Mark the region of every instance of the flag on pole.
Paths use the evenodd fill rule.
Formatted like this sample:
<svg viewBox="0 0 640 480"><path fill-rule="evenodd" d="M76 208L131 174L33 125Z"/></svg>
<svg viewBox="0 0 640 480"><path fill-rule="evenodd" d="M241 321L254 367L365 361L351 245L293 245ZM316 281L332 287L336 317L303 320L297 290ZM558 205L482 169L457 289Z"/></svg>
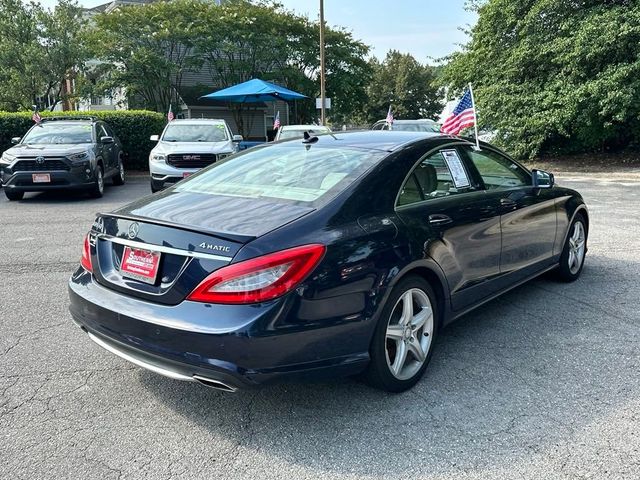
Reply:
<svg viewBox="0 0 640 480"><path fill-rule="evenodd" d="M441 128L441 132L454 135L458 135L463 129L476 125L476 114L471 89L467 89L462 97L448 118L444 122Z"/></svg>
<svg viewBox="0 0 640 480"><path fill-rule="evenodd" d="M392 112L392 108L390 104L387 115L385 120L387 124L392 125L394 121L394 117Z"/></svg>
<svg viewBox="0 0 640 480"><path fill-rule="evenodd" d="M38 108L34 109L34 113L32 115L32 120L37 124L39 124L42 120L42 118L37 109Z"/></svg>
<svg viewBox="0 0 640 480"><path fill-rule="evenodd" d="M275 130L276 130L281 127L280 116L280 112L278 111L274 119L273 128Z"/></svg>
<svg viewBox="0 0 640 480"><path fill-rule="evenodd" d="M170 103L169 109L167 114L167 118L168 122L169 122L173 121L175 117L172 110L172 106Z"/></svg>

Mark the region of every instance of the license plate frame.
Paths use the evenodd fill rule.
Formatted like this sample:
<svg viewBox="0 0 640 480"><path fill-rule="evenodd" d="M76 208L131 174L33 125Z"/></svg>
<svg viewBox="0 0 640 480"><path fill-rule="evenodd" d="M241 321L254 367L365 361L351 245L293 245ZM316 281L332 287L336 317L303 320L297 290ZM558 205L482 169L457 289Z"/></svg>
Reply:
<svg viewBox="0 0 640 480"><path fill-rule="evenodd" d="M124 246L120 267L120 272L122 276L140 281L149 284L155 284L157 278L161 256L161 252L128 246Z"/></svg>
<svg viewBox="0 0 640 480"><path fill-rule="evenodd" d="M48 173L35 173L33 174L32 175L32 182L35 183L51 183L51 175Z"/></svg>

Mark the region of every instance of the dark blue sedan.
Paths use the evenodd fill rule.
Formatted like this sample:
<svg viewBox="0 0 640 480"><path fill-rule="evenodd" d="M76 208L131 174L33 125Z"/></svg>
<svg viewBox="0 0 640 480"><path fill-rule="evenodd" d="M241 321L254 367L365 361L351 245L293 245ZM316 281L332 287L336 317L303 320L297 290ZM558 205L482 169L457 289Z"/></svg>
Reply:
<svg viewBox="0 0 640 480"><path fill-rule="evenodd" d="M360 374L372 385L390 391L402 391L414 385L426 370L439 329L448 323L502 293L552 269L565 282L579 278L587 249L589 218L584 201L577 192L557 186L552 175L542 171L531 172L500 151L484 143L479 150L465 139L433 133L371 131L319 136L254 148L209 167L162 193L147 197L114 212L99 214L85 240L81 264L69 282L71 316L93 341L120 357L165 376L230 391L278 381L314 380Z"/></svg>

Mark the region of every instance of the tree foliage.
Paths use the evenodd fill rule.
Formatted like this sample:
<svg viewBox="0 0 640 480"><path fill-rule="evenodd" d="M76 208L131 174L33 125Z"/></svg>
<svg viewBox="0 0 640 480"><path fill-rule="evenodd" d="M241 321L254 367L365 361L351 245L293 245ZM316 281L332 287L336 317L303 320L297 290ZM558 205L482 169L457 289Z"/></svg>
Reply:
<svg viewBox="0 0 640 480"><path fill-rule="evenodd" d="M175 90L180 88L184 74L199 67L203 63L194 53L195 32L204 32L207 27L205 17L208 6L199 0L177 0L159 2L138 6L128 6L95 16L93 27L87 35L93 56L103 62L96 68L100 73L95 89L95 93L103 93L119 87L125 87L132 104L162 112L166 111L170 103L175 102ZM211 34L216 34L212 27Z"/></svg>
<svg viewBox="0 0 640 480"><path fill-rule="evenodd" d="M447 82L460 89L469 81L473 81L480 122L483 126L497 130L500 140L518 156L531 156L542 153L573 153L624 147L640 141L640 3L632 0L489 0L476 5L480 19L471 32L471 40L461 53L453 54L443 76Z"/></svg>
<svg viewBox="0 0 640 480"><path fill-rule="evenodd" d="M412 55L390 50L383 61L379 62L374 58L370 62L373 73L371 81L368 87L368 101L365 114L368 122L373 122L385 118L391 104L395 118L415 119L422 118L433 118L440 113L442 106L439 100L438 89L434 82L435 76L433 67L419 63Z"/></svg>
<svg viewBox="0 0 640 480"><path fill-rule="evenodd" d="M81 35L84 24L82 17L82 10L74 1L60 0L53 10L45 10L36 2L26 4L19 0L0 0L0 109L12 110L29 109L34 103L41 108L52 107L60 100L65 100L64 84L83 66L87 54Z"/></svg>
<svg viewBox="0 0 640 480"><path fill-rule="evenodd" d="M102 61L103 81L98 83L97 90L107 90L120 86L126 87L130 95L140 99L142 107L164 111L170 102L175 100L175 91L181 89L186 72L206 72L210 89L223 88L254 78L275 81L313 98L319 95L319 25L295 14L272 2L249 2L242 0L230 0L221 5L197 0L173 0L123 8L97 16L89 38L95 56ZM340 122L358 109L364 99L369 67L364 59L369 48L341 29L327 28L326 36L327 66L327 92L333 99L332 119ZM316 116L314 103L309 101L299 104L299 120L311 120ZM243 112L247 106L232 105L239 128L243 129Z"/></svg>

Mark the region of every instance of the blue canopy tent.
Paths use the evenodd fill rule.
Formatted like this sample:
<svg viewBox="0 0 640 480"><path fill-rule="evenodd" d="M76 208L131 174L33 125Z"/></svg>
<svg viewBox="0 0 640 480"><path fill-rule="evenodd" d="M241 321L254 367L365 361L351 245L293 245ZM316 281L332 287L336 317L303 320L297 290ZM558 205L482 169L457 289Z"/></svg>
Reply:
<svg viewBox="0 0 640 480"><path fill-rule="evenodd" d="M244 121L241 104L257 104L266 102L285 101L294 101L294 110L296 100L308 98L308 97L281 86L259 79L253 79L203 96L199 98L229 102L238 106L231 109L234 114L234 118L239 129L244 131ZM243 146L248 146L249 142L243 142ZM251 132L251 123L248 129Z"/></svg>
<svg viewBox="0 0 640 480"><path fill-rule="evenodd" d="M233 103L255 103L275 101L279 100L290 101L307 98L306 96L283 87L258 79L253 79L200 97L214 100L225 101Z"/></svg>

